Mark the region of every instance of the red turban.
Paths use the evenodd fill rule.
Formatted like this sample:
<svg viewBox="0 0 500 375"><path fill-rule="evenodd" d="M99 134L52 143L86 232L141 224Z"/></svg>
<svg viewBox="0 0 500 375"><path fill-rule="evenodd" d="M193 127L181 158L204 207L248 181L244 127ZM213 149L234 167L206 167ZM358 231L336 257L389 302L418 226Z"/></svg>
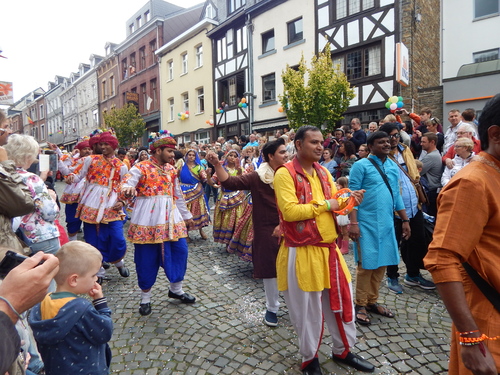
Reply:
<svg viewBox="0 0 500 375"><path fill-rule="evenodd" d="M94 135L89 139L89 145L92 149L94 145L100 142L100 137L102 133L98 133Z"/></svg>
<svg viewBox="0 0 500 375"><path fill-rule="evenodd" d="M87 140L83 141L82 141L78 143L75 147L76 148L80 150L80 151L84 148L88 147L92 147L90 146L90 142Z"/></svg>
<svg viewBox="0 0 500 375"><path fill-rule="evenodd" d="M104 132L100 135L98 143L106 143L110 145L113 149L116 149L118 146L118 141L116 137L109 132Z"/></svg>

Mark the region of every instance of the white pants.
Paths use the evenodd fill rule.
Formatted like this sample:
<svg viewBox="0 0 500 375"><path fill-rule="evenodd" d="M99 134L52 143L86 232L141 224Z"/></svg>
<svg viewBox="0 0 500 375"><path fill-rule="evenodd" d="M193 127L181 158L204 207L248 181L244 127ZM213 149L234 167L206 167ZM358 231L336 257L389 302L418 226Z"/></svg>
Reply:
<svg viewBox="0 0 500 375"><path fill-rule="evenodd" d="M277 286L277 278L270 278L268 279L263 279L264 288L266 299L266 309L271 312L276 313L278 312L280 304L279 301L279 292Z"/></svg>
<svg viewBox="0 0 500 375"><path fill-rule="evenodd" d="M317 352L321 344L323 329L323 317L326 323L333 340L332 353L336 355L341 355L346 354L356 341L356 333L354 305L352 304L353 321L348 323L342 322L341 313L335 313L331 310L329 293L328 289L316 292L304 292L299 288L295 270L296 254L296 248L290 246L288 258L288 290L284 291L284 297L289 310L291 320L299 339L299 351L302 356L303 366L309 362L317 356ZM352 294L352 285L349 284L350 289Z"/></svg>

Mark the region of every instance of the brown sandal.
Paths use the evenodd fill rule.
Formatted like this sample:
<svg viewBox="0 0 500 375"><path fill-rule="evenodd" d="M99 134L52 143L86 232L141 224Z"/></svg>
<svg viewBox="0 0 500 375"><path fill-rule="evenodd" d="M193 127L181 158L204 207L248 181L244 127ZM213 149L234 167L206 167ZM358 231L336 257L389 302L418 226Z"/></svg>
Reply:
<svg viewBox="0 0 500 375"><path fill-rule="evenodd" d="M355 307L356 317L356 322L362 325L363 325L367 326L371 324L371 321L368 315L367 310L365 306L356 305Z"/></svg>
<svg viewBox="0 0 500 375"><path fill-rule="evenodd" d="M390 318L394 318L395 316L393 312L387 308L377 303L373 304L371 304L366 306L366 310L372 313L380 315L386 317Z"/></svg>

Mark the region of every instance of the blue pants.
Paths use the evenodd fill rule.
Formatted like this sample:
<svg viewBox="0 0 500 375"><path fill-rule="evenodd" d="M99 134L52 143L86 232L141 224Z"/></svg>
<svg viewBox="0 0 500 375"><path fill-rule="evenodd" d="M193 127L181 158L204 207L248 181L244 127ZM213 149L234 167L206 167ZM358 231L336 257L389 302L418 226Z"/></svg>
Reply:
<svg viewBox="0 0 500 375"><path fill-rule="evenodd" d="M163 268L168 279L172 284L183 280L187 269L188 249L186 238L182 238L177 241L167 242L156 244L135 244L135 249L134 258L138 280L138 284L141 290L147 290L154 286L160 265Z"/></svg>
<svg viewBox="0 0 500 375"><path fill-rule="evenodd" d="M113 263L121 260L125 256L126 250L126 242L123 231L123 221L114 221L107 224L96 224L84 223L84 235L85 241L98 249L101 253L105 262Z"/></svg>
<svg viewBox="0 0 500 375"><path fill-rule="evenodd" d="M80 230L82 222L80 219L75 217L77 206L78 208L78 203L75 203L71 204L66 204L65 207L66 224L67 230L69 235L76 233Z"/></svg>

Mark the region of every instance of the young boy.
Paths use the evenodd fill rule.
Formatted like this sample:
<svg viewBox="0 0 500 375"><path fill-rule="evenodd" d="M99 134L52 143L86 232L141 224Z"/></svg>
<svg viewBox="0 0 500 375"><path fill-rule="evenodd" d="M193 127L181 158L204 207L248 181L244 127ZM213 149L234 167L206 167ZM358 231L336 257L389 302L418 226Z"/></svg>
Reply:
<svg viewBox="0 0 500 375"><path fill-rule="evenodd" d="M55 292L48 294L42 302L34 307L29 320L42 357L47 375L55 375L77 373L92 375L100 375L109 374L109 367L111 359L111 352L107 343L112 337L113 327L111 312L103 295L101 287L97 282L97 274L102 264L102 254L94 247L81 241L71 241L60 248L56 255L59 260L59 271L55 277L57 287ZM77 294L88 294L93 300L92 304L85 298L79 298Z"/></svg>

